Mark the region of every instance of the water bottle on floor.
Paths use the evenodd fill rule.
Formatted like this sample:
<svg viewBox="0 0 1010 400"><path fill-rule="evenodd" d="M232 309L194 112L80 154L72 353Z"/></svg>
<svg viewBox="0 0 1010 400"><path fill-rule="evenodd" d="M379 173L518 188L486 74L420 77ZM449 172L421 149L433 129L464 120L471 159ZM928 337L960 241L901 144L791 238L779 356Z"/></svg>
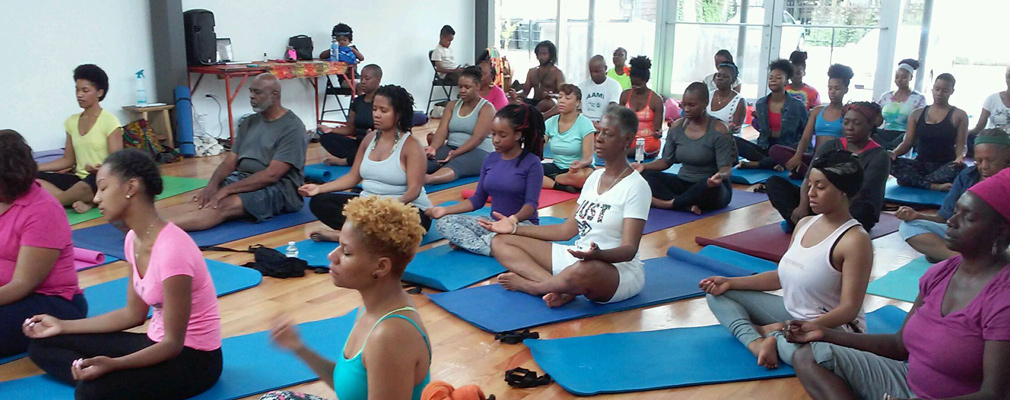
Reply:
<svg viewBox="0 0 1010 400"><path fill-rule="evenodd" d="M645 158L645 138L636 138L636 143L635 162L641 163Z"/></svg>
<svg viewBox="0 0 1010 400"><path fill-rule="evenodd" d="M285 254L287 258L298 258L299 254L299 251L294 241L289 241L286 250Z"/></svg>

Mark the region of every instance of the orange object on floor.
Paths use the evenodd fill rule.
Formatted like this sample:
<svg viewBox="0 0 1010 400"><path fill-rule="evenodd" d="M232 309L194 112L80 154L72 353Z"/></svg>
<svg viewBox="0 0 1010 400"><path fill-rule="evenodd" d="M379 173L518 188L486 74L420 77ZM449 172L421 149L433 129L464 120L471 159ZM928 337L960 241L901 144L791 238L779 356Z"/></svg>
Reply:
<svg viewBox="0 0 1010 400"><path fill-rule="evenodd" d="M421 400L486 400L487 398L481 389L475 385L469 385L458 388L455 388L451 385L443 381L432 381L424 390L421 396Z"/></svg>

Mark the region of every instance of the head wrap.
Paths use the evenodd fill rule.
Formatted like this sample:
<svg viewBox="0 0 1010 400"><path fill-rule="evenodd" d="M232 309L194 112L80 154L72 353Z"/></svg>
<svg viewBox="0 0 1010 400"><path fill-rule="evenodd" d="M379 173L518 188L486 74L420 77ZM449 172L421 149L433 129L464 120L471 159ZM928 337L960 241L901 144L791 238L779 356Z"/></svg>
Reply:
<svg viewBox="0 0 1010 400"><path fill-rule="evenodd" d="M863 116L869 121L871 125L875 124L881 116L881 108L878 104L869 102L848 103L844 108L844 112L855 111Z"/></svg>
<svg viewBox="0 0 1010 400"><path fill-rule="evenodd" d="M978 196L987 203L1008 221L1010 221L1010 169L1003 169L999 173L972 186L968 190Z"/></svg>
<svg viewBox="0 0 1010 400"><path fill-rule="evenodd" d="M906 63L900 63L898 66L899 69L903 69L907 71L909 74L914 76L915 70L912 66Z"/></svg>
<svg viewBox="0 0 1010 400"><path fill-rule="evenodd" d="M988 143L990 144L994 144L1006 147L1010 147L1010 135L999 135L995 136L976 136L974 144L975 146Z"/></svg>

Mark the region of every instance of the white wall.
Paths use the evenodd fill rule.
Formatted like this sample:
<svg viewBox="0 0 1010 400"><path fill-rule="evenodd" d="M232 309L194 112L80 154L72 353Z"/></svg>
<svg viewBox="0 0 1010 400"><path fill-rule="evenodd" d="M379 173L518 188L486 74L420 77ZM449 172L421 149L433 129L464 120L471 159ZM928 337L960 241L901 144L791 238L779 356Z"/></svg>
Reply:
<svg viewBox="0 0 1010 400"><path fill-rule="evenodd" d="M121 106L134 104L136 88L134 72L142 68L150 73L153 60L150 38L150 22L148 2L143 0L108 0L100 1L49 0L40 2L5 1L0 14L0 76L4 77L0 89L0 128L10 128L21 132L35 151L64 147L66 134L62 124L68 116L81 111L76 102L73 69L79 64L92 63L104 69L109 76L110 89L102 105L126 124L130 117L121 110ZM149 99L154 99L155 89L149 74L147 89Z"/></svg>
<svg viewBox="0 0 1010 400"><path fill-rule="evenodd" d="M383 83L403 86L415 97L415 109L424 109L430 87L432 70L426 54L437 45L439 29L445 24L451 25L457 32L452 48L458 62L473 63L474 2L467 0L450 0L438 2L415 0L380 0L331 2L327 1L306 1L284 2L269 1L247 2L240 6L232 0L183 0L183 10L202 8L214 12L216 22L215 31L218 37L229 37L232 41L235 60L262 60L265 52L271 59L280 57L286 48L289 37L304 34L313 37L314 55L329 48L331 28L340 21L350 25L354 32L354 43L366 58L363 64L375 63L383 68ZM312 128L315 122L312 89L307 80L282 80L282 102L303 120L307 128ZM218 107L213 100L204 96L209 93L215 95L224 106L224 84L212 76L206 76L193 97L197 114L207 114L205 128L210 135L218 135ZM248 102L248 86L244 86L232 106L236 123L240 115L253 112ZM228 135L226 111L221 111L221 136ZM327 114L328 119L338 118L339 113ZM325 87L322 80L319 86L320 94Z"/></svg>

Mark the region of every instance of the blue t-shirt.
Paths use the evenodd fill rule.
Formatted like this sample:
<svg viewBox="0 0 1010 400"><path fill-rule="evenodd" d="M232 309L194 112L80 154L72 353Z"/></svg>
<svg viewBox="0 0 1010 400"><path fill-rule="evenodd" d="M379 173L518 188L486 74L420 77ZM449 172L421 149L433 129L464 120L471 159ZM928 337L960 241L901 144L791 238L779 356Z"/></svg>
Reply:
<svg viewBox="0 0 1010 400"><path fill-rule="evenodd" d="M980 174L976 166L972 166L963 170L955 179L950 190L946 196L942 207L938 210L937 215L947 220L953 216L955 206L959 198L972 186L980 181Z"/></svg>
<svg viewBox="0 0 1010 400"><path fill-rule="evenodd" d="M553 155L553 163L560 168L564 169L568 169L571 163L583 158L582 149L582 141L585 136L595 132L595 128L591 120L583 115L579 114L576 119L575 123L565 132L559 132L559 121L560 115L554 116L545 121L546 135L548 139L548 143L549 149Z"/></svg>
<svg viewBox="0 0 1010 400"><path fill-rule="evenodd" d="M469 200L476 211L485 205L489 196L492 200L492 211L508 216L515 214L525 205L529 204L537 209L543 177L543 169L540 158L530 152L515 159L503 160L501 153L493 152L486 157L480 171L480 177L474 194ZM538 217L536 211L528 221L538 225Z"/></svg>

